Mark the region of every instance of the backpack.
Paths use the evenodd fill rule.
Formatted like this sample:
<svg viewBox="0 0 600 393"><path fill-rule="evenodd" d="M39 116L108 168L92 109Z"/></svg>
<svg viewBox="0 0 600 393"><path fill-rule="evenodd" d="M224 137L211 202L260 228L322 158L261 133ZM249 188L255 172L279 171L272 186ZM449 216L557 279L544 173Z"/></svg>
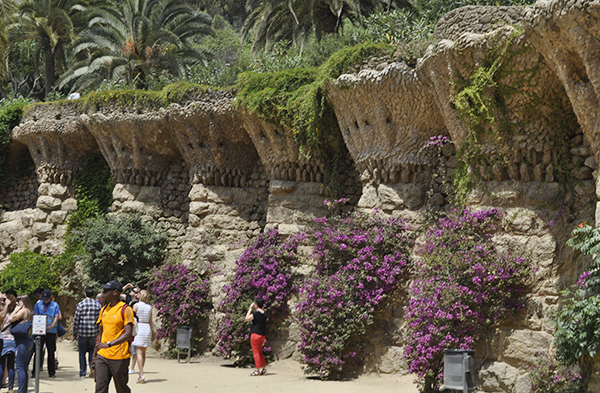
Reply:
<svg viewBox="0 0 600 393"><path fill-rule="evenodd" d="M130 340L127 342L132 343L133 341L135 336L137 335L138 331L138 325L137 318L134 312L133 325L132 332L132 336ZM130 306L128 306L125 302L121 309L121 316L123 321L124 321L125 313L125 309ZM109 305L105 305L99 314L103 315L102 314L107 307Z"/></svg>

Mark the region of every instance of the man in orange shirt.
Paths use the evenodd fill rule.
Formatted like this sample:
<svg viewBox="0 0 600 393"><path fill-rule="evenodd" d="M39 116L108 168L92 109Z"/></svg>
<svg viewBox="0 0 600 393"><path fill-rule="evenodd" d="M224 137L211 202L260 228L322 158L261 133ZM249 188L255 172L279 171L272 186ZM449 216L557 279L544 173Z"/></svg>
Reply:
<svg viewBox="0 0 600 393"><path fill-rule="evenodd" d="M122 284L118 281L112 280L102 286L106 305L102 308L97 322L99 326L99 332L96 338L96 348L92 364L95 370L96 393L108 393L110 380L114 377L114 382L117 393L131 393L128 384L128 371L130 360L129 340L132 336L134 317L132 309L119 299L123 289Z"/></svg>

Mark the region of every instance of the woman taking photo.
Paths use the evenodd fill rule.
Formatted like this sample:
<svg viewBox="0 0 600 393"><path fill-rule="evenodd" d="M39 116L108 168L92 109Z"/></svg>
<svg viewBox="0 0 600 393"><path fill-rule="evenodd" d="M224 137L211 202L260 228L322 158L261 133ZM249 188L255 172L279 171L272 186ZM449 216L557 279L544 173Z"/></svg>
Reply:
<svg viewBox="0 0 600 393"><path fill-rule="evenodd" d="M264 304L262 299L257 298L254 303L252 303L246 315L245 319L252 322L251 333L251 345L256 368L249 376L255 376L264 375L267 373L265 360L262 348L264 342L266 338L266 325L267 315L263 308Z"/></svg>
<svg viewBox="0 0 600 393"><path fill-rule="evenodd" d="M13 334L15 340L16 348L16 371L18 379L18 393L26 393L28 384L28 354L32 347L32 342L30 334L18 335ZM16 306L9 319L11 323L11 329L23 322L31 321L32 317L32 307L28 295L19 295L16 300Z"/></svg>
<svg viewBox="0 0 600 393"><path fill-rule="evenodd" d="M133 305L133 310L138 319L138 331L132 344L135 348L137 355L137 363L139 367L139 375L137 383L145 383L144 371L143 369L145 364L147 347L151 346L151 341L154 340L154 332L152 320L152 306L149 304L150 300L150 296L149 292L145 290L141 290L138 297L140 301Z"/></svg>

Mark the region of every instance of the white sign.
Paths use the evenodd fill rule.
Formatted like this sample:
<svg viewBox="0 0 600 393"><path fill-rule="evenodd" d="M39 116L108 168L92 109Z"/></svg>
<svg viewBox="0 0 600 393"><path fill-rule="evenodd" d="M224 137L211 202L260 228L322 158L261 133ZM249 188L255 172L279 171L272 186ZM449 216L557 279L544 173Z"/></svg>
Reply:
<svg viewBox="0 0 600 393"><path fill-rule="evenodd" d="M33 315L32 328L32 334L35 335L45 335L46 333L46 322L47 316L45 315Z"/></svg>

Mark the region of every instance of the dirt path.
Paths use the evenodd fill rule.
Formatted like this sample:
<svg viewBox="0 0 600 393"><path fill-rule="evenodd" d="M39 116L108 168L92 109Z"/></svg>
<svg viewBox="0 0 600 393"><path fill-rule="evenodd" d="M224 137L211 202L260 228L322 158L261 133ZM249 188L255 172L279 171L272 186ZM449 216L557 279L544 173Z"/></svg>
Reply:
<svg viewBox="0 0 600 393"><path fill-rule="evenodd" d="M176 360L159 359L157 353L151 352L147 361L145 372L147 382L143 385L136 384L137 374L130 375L130 387L134 393L240 392L251 392L262 393L266 391L290 393L298 392L335 393L367 393L371 392L418 393L412 376L384 375L365 375L356 380L343 382L331 381L323 381L307 378L302 373L301 367L298 363L288 360L276 362L269 366L269 375L262 377L248 377L250 370L228 367L231 363L221 358L207 357L195 359L189 364L178 364ZM40 393L69 393L94 392L94 381L88 378L78 379L78 354L73 348L72 342L65 341L58 344L60 365L54 380L48 379L45 366L41 374ZM30 381L29 392L34 392L34 381ZM110 393L116 392L111 383Z"/></svg>

